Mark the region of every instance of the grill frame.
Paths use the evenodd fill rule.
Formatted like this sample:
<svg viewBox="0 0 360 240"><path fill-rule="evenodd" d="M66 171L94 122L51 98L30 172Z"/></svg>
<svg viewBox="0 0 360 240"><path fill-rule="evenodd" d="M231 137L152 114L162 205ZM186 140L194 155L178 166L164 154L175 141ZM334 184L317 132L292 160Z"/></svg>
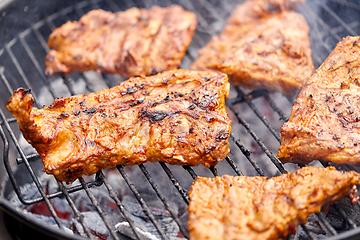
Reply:
<svg viewBox="0 0 360 240"><path fill-rule="evenodd" d="M61 191L50 194L46 194L31 166L30 162L34 159L38 158L37 155L26 155L20 145L13 129L10 125L15 123L15 119L7 117L0 107L0 135L4 143L3 156L4 164L10 179L21 202L27 206L44 200L60 230L46 229L67 237L72 237L63 231L64 228L49 199L65 196L74 213L80 221L88 237L92 239L90 231L86 226L79 211L72 202L70 193L81 190L85 190L93 204L107 226L112 237L119 239L98 203L92 194L90 189L104 184L108 188L109 194L114 200L120 211L128 220L133 230L135 229L135 224L127 214L120 200L101 171L97 173L94 181L87 182L81 177L80 184L67 189L63 183L58 181ZM43 76L43 70L25 38L30 34L35 34L44 51L49 51L44 37L38 29L46 25L53 31L55 27L54 21L61 18L64 22L70 20L68 14L74 12L81 17L87 7L98 8L99 4L105 2L114 11L123 10L112 0L90 0L77 3L56 12L32 25L6 44L0 51L0 57L7 53L26 87L34 89L13 51L14 45L20 43L40 77L54 98L56 97L56 92L51 85L51 81ZM270 160L276 167L280 173L287 173L285 167L276 157L235 108L236 104L245 103L263 123L280 144L280 135L252 101L258 98L264 98L278 115L283 122L289 118L273 100L273 96L269 92L262 90L247 92L240 88L236 87L237 97L226 104L234 114L239 123L243 126ZM18 184L9 161L9 139L11 139L21 157L17 159L17 164L24 164L32 177L42 197L34 199L25 199ZM117 168L149 218L157 229L162 239L167 239L166 235L159 226L144 200L121 166ZM336 207L340 215L343 215L349 226L356 227L352 231L355 235L349 233L339 234L325 218L322 213L317 213L316 217L322 226L335 235L332 239L341 239L342 235L355 236L360 234L360 230L345 213L340 207ZM187 232L182 225L168 202L147 170L142 163L139 167L164 205L178 225L183 235L187 237ZM198 32L206 31L209 36L220 32L220 26L214 31L206 19L192 2L188 0L182 0L180 5L197 14L199 22ZM265 172L251 156L251 150L243 144L239 138L231 134L230 138L237 146L260 176L266 176ZM0 196L0 206L14 215L39 227L43 227L39 220L21 211L14 211L13 207ZM186 189L183 188L165 163L159 163L185 202L189 203ZM215 11L211 2L199 1L205 10L213 15L212 18L219 21L225 17ZM6 68L0 66L0 77L8 92L12 93L11 81L9 81L5 73ZM351 34L356 33L353 29L339 18L331 9L324 5L327 11ZM235 162L229 156L225 159L237 175L243 175ZM72 80L68 77L63 76L63 80L71 95L76 94L72 86ZM135 5L139 7L148 7L159 2L136 1ZM206 42L206 38L195 35L193 40L202 47ZM196 55L196 47L187 51L187 57L193 60ZM193 179L197 176L192 167L184 166L184 170L188 172ZM223 7L228 10L227 14L230 14L233 2L223 1ZM311 239L317 239L303 224L302 227ZM209 169L215 177L219 175L216 166ZM163 0L160 5L168 5L177 1ZM339 41L341 37L335 32L331 31L332 36ZM124 2L128 8L135 4L128 0ZM324 48L330 51L333 49L324 43ZM338 0L332 2L342 2L348 4L351 2ZM102 75L105 81L109 77ZM136 231L132 232L140 239ZM316 2L326 2L323 0L316 0ZM348 170L352 167L342 166ZM360 12L360 5L350 6L358 7ZM88 92L93 90L87 86ZM321 165L328 166L327 162ZM86 80L85 76L79 74Z"/></svg>

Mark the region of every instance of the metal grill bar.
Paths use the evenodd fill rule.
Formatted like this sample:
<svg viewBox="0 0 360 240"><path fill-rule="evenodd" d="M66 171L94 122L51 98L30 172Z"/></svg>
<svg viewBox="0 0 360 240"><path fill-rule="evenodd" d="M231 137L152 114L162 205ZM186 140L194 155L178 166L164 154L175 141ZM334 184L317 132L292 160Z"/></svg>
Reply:
<svg viewBox="0 0 360 240"><path fill-rule="evenodd" d="M314 214L316 219L324 230L325 228L329 230L332 235L336 235L337 233L337 232L331 225L323 215L319 212Z"/></svg>
<svg viewBox="0 0 360 240"><path fill-rule="evenodd" d="M110 197L112 198L119 209L129 224L133 232L137 239L141 239L136 230L136 225L127 212L124 207L120 200L117 196L117 194L111 186L103 174L102 171L99 171L99 176L104 183L109 192Z"/></svg>
<svg viewBox="0 0 360 240"><path fill-rule="evenodd" d="M44 201L42 197L41 197L30 199L24 199L21 192L19 187L19 194L17 194L21 200L22 199L23 199L23 203L27 205L30 205ZM64 196L63 192L62 191L58 191L50 194L46 194L47 198L51 199ZM73 193L83 189L84 188L80 185L76 185L66 189L67 193ZM97 180L93 181L87 182L87 185L89 188L94 187L98 187L104 184L100 181ZM26 156L27 161L30 162L38 160L41 157L37 154L32 154ZM20 157L16 159L18 165L19 164L23 164L26 162ZM7 165L9 166L9 170L12 173L10 166L11 165ZM15 175L11 174L13 177L15 180ZM17 188L20 185L16 184ZM5 164L8 164L8 160L6 161L7 163Z"/></svg>
<svg viewBox="0 0 360 240"><path fill-rule="evenodd" d="M76 219L81 223L86 234L90 239L94 239L90 231L90 230L87 226L84 221L84 218L76 207L75 204L71 198L68 191L67 190L63 183L58 180L57 181L58 185L66 198L71 208L76 216Z"/></svg>
<svg viewBox="0 0 360 240"><path fill-rule="evenodd" d="M349 33L350 34L354 36L356 36L357 35L355 31L348 26L336 13L327 6L323 4L319 4L322 8L332 16L335 20L341 24L341 26L345 28Z"/></svg>
<svg viewBox="0 0 360 240"><path fill-rule="evenodd" d="M352 220L348 218L348 217L344 211L343 212L340 206L338 206L340 205L336 203L332 205L337 208L334 209L338 209L342 211L342 212L339 213L342 215L342 216L348 223L351 228L356 228L357 226ZM340 167L344 167L347 170L351 170L356 171L356 170L353 166L344 165ZM357 202L358 207L360 207L360 201Z"/></svg>
<svg viewBox="0 0 360 240"><path fill-rule="evenodd" d="M55 91L50 84L50 83L44 76L39 63L36 58L34 54L27 43L24 38L31 32L29 31L27 32L19 35L19 38L21 43L31 60L39 74L41 79L45 84L54 99L55 97Z"/></svg>
<svg viewBox="0 0 360 240"><path fill-rule="evenodd" d="M341 168L343 168L349 171L349 170L358 171L352 166L346 165L342 165ZM358 201L357 204L360 208L360 201ZM330 163L327 164L332 165Z"/></svg>
<svg viewBox="0 0 360 240"><path fill-rule="evenodd" d="M55 23L54 25L53 20L59 17L60 13L56 13L46 18L46 22L48 26L51 30L52 31L54 31L56 28Z"/></svg>
<svg viewBox="0 0 360 240"><path fill-rule="evenodd" d="M357 4L350 2L346 0L330 0L330 1L338 3L340 3L353 9L355 9L359 11L360 11L360 6Z"/></svg>
<svg viewBox="0 0 360 240"><path fill-rule="evenodd" d="M4 73L5 69L3 66L0 66L0 74L1 78L5 84L5 85L7 89L10 93L10 94L12 93L12 89L9 82L7 80L7 78L6 78Z"/></svg>
<svg viewBox="0 0 360 240"><path fill-rule="evenodd" d="M166 165L165 163L161 162L159 162L162 167L175 187L179 192L186 204L189 204L190 201L188 197L187 192L179 183L173 174L170 170Z"/></svg>
<svg viewBox="0 0 360 240"><path fill-rule="evenodd" d="M27 160L24 153L21 148L15 136L6 120L6 119L1 109L0 110L0 116L3 120L3 123L9 134L16 146L17 150L23 159L26 167L29 173L39 192L43 198L49 210L55 221L58 225L60 229L64 230L64 226L63 225L56 213L50 201L46 196L45 192L40 183L31 166ZM5 150L4 153L4 161L5 167L7 171L15 190L18 195L23 196L21 193L19 186L11 170L10 163L9 165L8 158L8 149L5 156ZM5 143L5 139L7 143L7 140L5 134L4 135L3 131L1 127L1 135ZM22 201L26 205L26 201L23 197L19 199ZM8 146L8 143L5 145Z"/></svg>
<svg viewBox="0 0 360 240"><path fill-rule="evenodd" d="M7 87L7 89L10 95L12 94L14 90L12 88L6 76L5 75L4 71L3 72L1 74L1 78ZM3 70L6 70L4 68L3 68Z"/></svg>
<svg viewBox="0 0 360 240"><path fill-rule="evenodd" d="M209 2L204 0L200 0L197 2L201 3L199 5L203 6L211 15L219 21L221 21L223 19L222 16L219 15L219 13L218 9L216 9L212 6L211 6ZM199 9L197 9L197 12L199 12Z"/></svg>
<svg viewBox="0 0 360 240"><path fill-rule="evenodd" d="M324 20L319 17L317 13L315 13L313 9L305 5L304 6L306 9L305 13L304 11L305 16L308 12L311 16L311 18L316 19L318 23L320 23L322 27L324 27L328 33L329 32L336 40L337 41L341 41L341 37L336 33L335 33L331 27L324 22ZM325 43L322 43L325 48L330 52L334 49L333 48Z"/></svg>
<svg viewBox="0 0 360 240"><path fill-rule="evenodd" d="M14 44L7 44L5 48L11 59L17 70L21 76L28 89L34 89L30 83L19 63L17 59L13 53L11 49L11 46ZM37 94L33 94L35 102L39 102L37 101L38 97L35 95ZM14 42L16 41L12 42L10 43L16 43Z"/></svg>
<svg viewBox="0 0 360 240"><path fill-rule="evenodd" d="M215 177L218 176L220 176L216 168L217 167L212 166L209 168L211 172L212 172Z"/></svg>
<svg viewBox="0 0 360 240"><path fill-rule="evenodd" d="M333 204L333 205L335 208L348 223L351 228L356 228L357 226L351 219L347 217L347 214L337 205L339 204Z"/></svg>
<svg viewBox="0 0 360 240"><path fill-rule="evenodd" d="M183 227L171 206L170 205L170 204L165 197L161 192L158 187L153 178L152 178L147 170L143 164L140 164L139 167L149 182L159 198L163 203L165 207L169 212L178 226L182 234L187 238L188 238L187 230Z"/></svg>
<svg viewBox="0 0 360 240"><path fill-rule="evenodd" d="M321 221L319 221L320 225L321 223L324 224L326 228L330 231L332 235L336 235L337 233L337 232L326 219L323 213L318 213L317 215L318 219L319 217Z"/></svg>
<svg viewBox="0 0 360 240"><path fill-rule="evenodd" d="M105 0L112 10L112 11L116 12L120 11L120 9L118 5L112 0Z"/></svg>
<svg viewBox="0 0 360 240"><path fill-rule="evenodd" d="M105 214L101 208L100 209L99 203L91 192L86 183L82 177L80 177L79 180L84 189L92 203L96 210L97 211L104 222L109 231L110 235L116 240L120 240L119 239L114 229L108 219L107 219Z"/></svg>
<svg viewBox="0 0 360 240"><path fill-rule="evenodd" d="M86 15L85 14L85 12L83 11L81 6L80 5L76 5L75 10L79 15L80 16Z"/></svg>
<svg viewBox="0 0 360 240"><path fill-rule="evenodd" d="M308 6L304 6L304 10L302 13L306 18L311 19L316 19L317 21L321 26L319 27L313 27L311 31L315 32L314 36L317 42L321 43L322 47L324 47L327 53L330 53L333 49L333 48L328 42L323 40L324 36L320 33L321 29L326 29L326 32L328 32L333 36L336 41L340 41L341 37L334 32L322 19L318 17L317 13L315 13L313 9ZM317 54L311 56L315 59L314 63L319 63L316 65L318 65L324 60L326 56L320 56Z"/></svg>
<svg viewBox="0 0 360 240"><path fill-rule="evenodd" d="M190 176L194 179L198 176L197 175L195 172L190 166L187 165L182 167L189 172Z"/></svg>
<svg viewBox="0 0 360 240"><path fill-rule="evenodd" d="M76 95L74 90L73 89L73 88L70 78L66 76L63 74L61 74L61 76L65 85L66 85L71 95Z"/></svg>
<svg viewBox="0 0 360 240"><path fill-rule="evenodd" d="M43 197L41 197L30 199L25 199L20 191L20 187L19 190L19 191L20 199L24 199L22 201L23 204L30 205L44 201ZM59 191L57 191L57 192L46 195L47 198L50 199L56 198L64 196L63 192ZM77 185L67 189L68 194L69 193L73 193L84 189L83 188L81 185ZM99 183L95 181L93 182L88 182L87 184L88 188L94 187L98 187L102 185L102 183ZM13 174L14 178L16 177Z"/></svg>
<svg viewBox="0 0 360 240"><path fill-rule="evenodd" d="M141 206L144 210L144 212L146 215L148 217L155 227L157 231L163 239L168 239L165 233L161 227L159 225L155 219L155 218L151 212L147 205L137 190L134 184L133 184L122 166L117 166L117 168L120 173L131 190Z"/></svg>
<svg viewBox="0 0 360 240"><path fill-rule="evenodd" d="M250 99L255 99L260 97L264 97L264 96L269 94L269 91L264 89L256 89L258 90L253 90L249 93L245 95ZM244 99L242 98L237 98L235 102L237 103L244 102Z"/></svg>
<svg viewBox="0 0 360 240"><path fill-rule="evenodd" d="M280 108L276 106L272 99L270 98L268 94L265 94L264 97L265 99L269 104L273 110L279 114L280 118L280 120L284 121L285 122L289 120L289 118L284 114Z"/></svg>
<svg viewBox="0 0 360 240"><path fill-rule="evenodd" d="M256 107L254 104L247 96L239 87L234 88L236 89L238 93L240 98L244 99L244 100L253 111L269 130L278 141L280 143L281 143L281 139L280 135L270 124L266 117L260 113L260 112Z"/></svg>
<svg viewBox="0 0 360 240"><path fill-rule="evenodd" d="M251 158L251 155L252 151L246 148L245 147L241 142L241 141L235 138L233 134L230 134L230 137L235 143L251 164L258 173L261 176L265 176L265 174L263 170L259 166L256 161Z"/></svg>
<svg viewBox="0 0 360 240"><path fill-rule="evenodd" d="M184 7L189 10L196 13L197 11L198 10L194 7L192 2L188 0L183 0L185 1L182 1ZM208 26L207 22L205 18L199 14L197 14L197 18L199 26L206 29Z"/></svg>
<svg viewBox="0 0 360 240"><path fill-rule="evenodd" d="M240 175L244 175L243 174L240 170L236 165L234 161L231 159L229 155L226 157L226 160L236 173L236 174L240 176Z"/></svg>
<svg viewBox="0 0 360 240"><path fill-rule="evenodd" d="M225 0L221 2L224 4L225 11L229 13L231 13L234 9L233 3L232 5L231 3L230 5L229 0Z"/></svg>
<svg viewBox="0 0 360 240"><path fill-rule="evenodd" d="M98 4L98 2L103 1L101 0L90 0L91 5L93 9L99 9L100 8Z"/></svg>
<svg viewBox="0 0 360 240"><path fill-rule="evenodd" d="M311 231L309 231L309 230L305 225L301 225L301 226L307 234L311 239L312 240L317 240L317 239Z"/></svg>
<svg viewBox="0 0 360 240"><path fill-rule="evenodd" d="M50 50L44 38L39 31L39 28L45 24L45 21L43 20L41 21L37 24L35 24L32 28L35 35L39 41L41 45L46 51L47 53Z"/></svg>
<svg viewBox="0 0 360 240"><path fill-rule="evenodd" d="M341 208L338 203L333 203L335 204L331 204L334 206L336 210L344 219L349 225L352 228L356 228L357 226L347 215ZM320 163L325 167L330 166L332 165L328 162L320 161ZM343 165L341 166L348 170L353 170L357 171L355 169L351 169L352 167L345 165ZM360 206L360 202L358 200L357 204ZM318 216L321 213L317 213ZM333 229L331 225L329 227ZM333 231L336 231L335 228ZM331 231L333 230L329 230Z"/></svg>
<svg viewBox="0 0 360 240"><path fill-rule="evenodd" d="M240 124L244 126L248 132L254 139L261 148L263 151L270 159L279 170L282 174L287 173L287 172L284 167L281 163L268 149L263 142L254 132L250 127L250 126L246 121L242 119L236 111L233 106L230 105L229 107L232 112L234 112L234 113Z"/></svg>

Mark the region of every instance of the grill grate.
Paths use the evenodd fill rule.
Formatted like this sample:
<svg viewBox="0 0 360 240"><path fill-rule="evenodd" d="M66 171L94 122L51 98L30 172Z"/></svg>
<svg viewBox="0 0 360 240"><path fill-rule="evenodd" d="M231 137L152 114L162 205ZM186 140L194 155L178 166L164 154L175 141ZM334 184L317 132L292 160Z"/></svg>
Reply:
<svg viewBox="0 0 360 240"><path fill-rule="evenodd" d="M206 44L212 35L217 34L222 30L227 18L237 3L229 0L217 2L204 0L193 2L189 0L173 1L125 1L117 3L113 0L92 0L80 2L65 8L32 25L4 46L0 51L0 85L0 94L10 97L14 89L21 85L32 90L38 108L42 104L57 97L61 94L54 84L55 79L43 77L44 68L43 61L45 55L49 50L45 40L52 30L69 20L77 20L88 11L92 9L103 8L107 10L118 11L127 9L131 7L149 7L154 4L164 6L176 3L197 14L199 23L197 31L184 59L182 67L187 68L192 61L196 58L198 49ZM91 189L104 185L120 212L128 222L136 238L141 239L136 229L136 225L102 171L97 172L94 180L86 182L83 177L79 179L80 184L70 187L65 186L63 182L57 181L60 191L51 194L47 194L30 163L39 159L38 154L26 155L16 136L17 129L16 120L6 115L4 100L0 105L0 135L3 141L3 161L14 189L21 202L26 205L30 205L44 201L49 209L52 216L60 229L65 229L50 200L54 198L65 197L75 216L82 226L87 237L93 239L91 232L70 194L79 191L85 191L90 200L114 239L119 239L115 230L105 215L101 205L92 193ZM274 94L264 90L248 92L235 86L231 92L238 94L227 101L227 105L238 122L238 129L242 128L249 135L238 138L234 132L230 136L230 143L238 149L231 148L232 153L221 164L226 164L238 175L243 175L243 170L248 174L249 170L243 168L238 155L232 152L240 151L258 175L266 176L289 172L271 151L275 148L270 146L262 134L256 134L257 130L240 109L245 107L251 111L251 118L257 117L277 143L280 143L280 135L277 129L273 124L279 125L288 120L287 114L282 110L284 98L278 94ZM344 18L336 10L336 5L353 11L360 12L360 5L344 0L313 0L305 4L300 11L307 19L311 29L310 37L313 50L314 67L318 67L332 50L341 37L349 34L354 35L360 30L360 22ZM41 196L36 198L26 199L16 178L11 163L12 159L9 153L11 146L15 147L17 152L20 157L16 159L17 164L25 165ZM116 167L162 239L168 239L146 202L122 166ZM187 238L188 234L171 205L146 167L142 163L139 168L164 206L178 226L181 233ZM84 74L77 73L69 76L62 76L63 88L67 95L79 94L75 85L82 81L85 83L85 93L92 92L96 89L90 79ZM160 165L186 204L190 203L186 188L182 186L167 164L160 162ZM314 216L323 229L331 235L337 235L338 231L332 226L323 213L319 213ZM334 208L347 224L348 228L357 228L356 223L345 213L340 204L333 204ZM269 174L262 161L257 160L260 154L254 152L250 149L258 149L275 168L274 172ZM262 101L280 118L279 122L269 119L257 101ZM120 79L113 80L114 76L103 74L104 86L110 87ZM198 176L194 167L185 166L181 167L194 179ZM41 86L45 86L50 98L45 100L41 99L39 90ZM316 239L316 235L305 225L301 225L309 239ZM220 166L209 168L210 172L215 176L219 176ZM41 80L36 83L26 76L36 77ZM288 111L293 103L286 101ZM232 160L231 156L235 156L236 161ZM327 163L319 163L326 167ZM353 167L341 166L346 169Z"/></svg>

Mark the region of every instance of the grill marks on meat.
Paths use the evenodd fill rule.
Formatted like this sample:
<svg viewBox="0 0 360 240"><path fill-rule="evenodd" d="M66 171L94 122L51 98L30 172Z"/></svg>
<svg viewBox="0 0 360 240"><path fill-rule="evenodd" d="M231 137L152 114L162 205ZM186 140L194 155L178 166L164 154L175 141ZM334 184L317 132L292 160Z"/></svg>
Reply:
<svg viewBox="0 0 360 240"><path fill-rule="evenodd" d="M199 51L199 57L191 66L192 69L212 69L227 73L232 84L252 89L257 89L262 88L282 92L285 96L290 97L295 94L313 72L314 68L311 56L311 52L309 38L309 27L304 17L296 12L287 10L299 1L281 0L254 0L247 1L237 6L221 34L213 37L209 43Z"/></svg>
<svg viewBox="0 0 360 240"><path fill-rule="evenodd" d="M360 46L359 37L347 37L338 43L334 50L306 83L299 94L297 99L293 107L289 121L281 127L281 145L278 151L278 158L283 162L287 162L308 163L315 159L339 163L358 164L360 157L360 101L359 94L360 86L359 82Z"/></svg>
<svg viewBox="0 0 360 240"><path fill-rule="evenodd" d="M195 14L185 10L176 4L165 8L155 6L149 9L132 8L122 12L114 13L101 10L93 10L84 15L78 22L68 22L53 31L48 40L48 45L51 49L46 58L46 75L51 75L55 73L67 73L77 71L97 70L102 72L117 73L125 77L144 75L152 75L167 70L172 70L178 68L195 31L197 23Z"/></svg>
<svg viewBox="0 0 360 240"><path fill-rule="evenodd" d="M226 113L225 101L229 93L229 83L226 75L221 73L207 72L200 72L185 70L172 70L150 77L135 77L121 83L116 87L89 94L57 99L50 106L39 109L33 107L33 96L24 89L15 90L13 95L7 103L7 107L16 119L25 138L37 151L42 158L45 172L53 174L60 180L70 182L85 174L92 174L100 169L112 167L120 164L127 165L139 164L148 161L162 161L170 164L195 165L202 164L207 167L213 166L226 157L229 152L228 139L231 128L231 122Z"/></svg>
<svg viewBox="0 0 360 240"><path fill-rule="evenodd" d="M226 175L222 177L209 178L201 177L197 178L190 189L189 219L188 226L191 239L201 240L206 239L260 239L258 240L285 238L288 233L293 232L299 224L305 223L308 215L320 211L322 207L326 209L330 204L348 194L354 204L358 199L356 185L360 184L360 174L354 171L348 172L341 172L332 167L323 168L311 167L304 167L293 173L271 178L261 177L247 177L243 176L235 177Z"/></svg>

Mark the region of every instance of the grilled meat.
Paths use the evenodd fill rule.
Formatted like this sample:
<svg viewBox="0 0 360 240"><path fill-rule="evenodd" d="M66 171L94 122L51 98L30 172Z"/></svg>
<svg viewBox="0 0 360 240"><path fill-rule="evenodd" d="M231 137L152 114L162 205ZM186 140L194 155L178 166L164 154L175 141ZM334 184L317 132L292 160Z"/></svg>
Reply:
<svg viewBox="0 0 360 240"><path fill-rule="evenodd" d="M156 74L165 70L172 70L178 68L195 31L197 23L195 14L185 10L179 6L173 5L165 8L155 6L149 9L132 8L122 12L114 13L101 10L94 10L87 13L77 22L68 22L53 31L48 40L48 45L51 49L46 57L46 75L51 75L55 73L68 73L74 71L80 71L97 70L102 72L117 73L125 77Z"/></svg>
<svg viewBox="0 0 360 240"><path fill-rule="evenodd" d="M360 114L360 105L359 92L360 88L359 77L360 51L360 37L345 37L336 47L324 62L309 79L301 90L293 107L289 121L281 127L281 145L278 151L278 157L283 163L287 162L308 163L315 159L340 163L356 164L360 162L360 130L359 126Z"/></svg>
<svg viewBox="0 0 360 240"><path fill-rule="evenodd" d="M230 80L233 85L241 86L251 89L266 89L278 91L289 97L295 94L313 72L314 68L311 56L311 52L309 40L309 28L306 21L303 16L293 11L287 10L297 1L283 0L251 0L238 5L221 34L213 37L209 43L199 51L199 58L192 64L191 69L211 69L220 71L228 74Z"/></svg>
<svg viewBox="0 0 360 240"><path fill-rule="evenodd" d="M305 223L308 215L320 211L322 206L326 209L330 204L348 193L352 199L352 203L358 201L356 184L360 184L360 174L354 171L348 172L341 172L332 167L323 168L311 167L305 167L293 173L271 178L261 177L247 177L243 176L235 177L226 175L222 177L210 178L201 177L197 178L190 190L190 203L188 207L189 215L189 227L190 239L200 240L205 239L222 239L226 240L237 239L260 239L258 240L285 238L288 233L294 232L297 225Z"/></svg>
<svg viewBox="0 0 360 240"><path fill-rule="evenodd" d="M100 169L113 167L120 164L125 165L139 164L148 161L162 161L170 164L195 165L202 164L207 167L213 166L226 157L229 152L228 139L231 128L231 122L227 115L225 101L229 93L229 85L227 76L221 73L207 72L200 72L185 70L173 70L149 77L134 77L112 88L89 94L57 99L49 106L40 109L33 107L33 96L26 90L21 88L15 91L6 106L16 119L25 138L37 151L43 160L45 172L53 174L60 180L70 182L85 174L93 174Z"/></svg>

